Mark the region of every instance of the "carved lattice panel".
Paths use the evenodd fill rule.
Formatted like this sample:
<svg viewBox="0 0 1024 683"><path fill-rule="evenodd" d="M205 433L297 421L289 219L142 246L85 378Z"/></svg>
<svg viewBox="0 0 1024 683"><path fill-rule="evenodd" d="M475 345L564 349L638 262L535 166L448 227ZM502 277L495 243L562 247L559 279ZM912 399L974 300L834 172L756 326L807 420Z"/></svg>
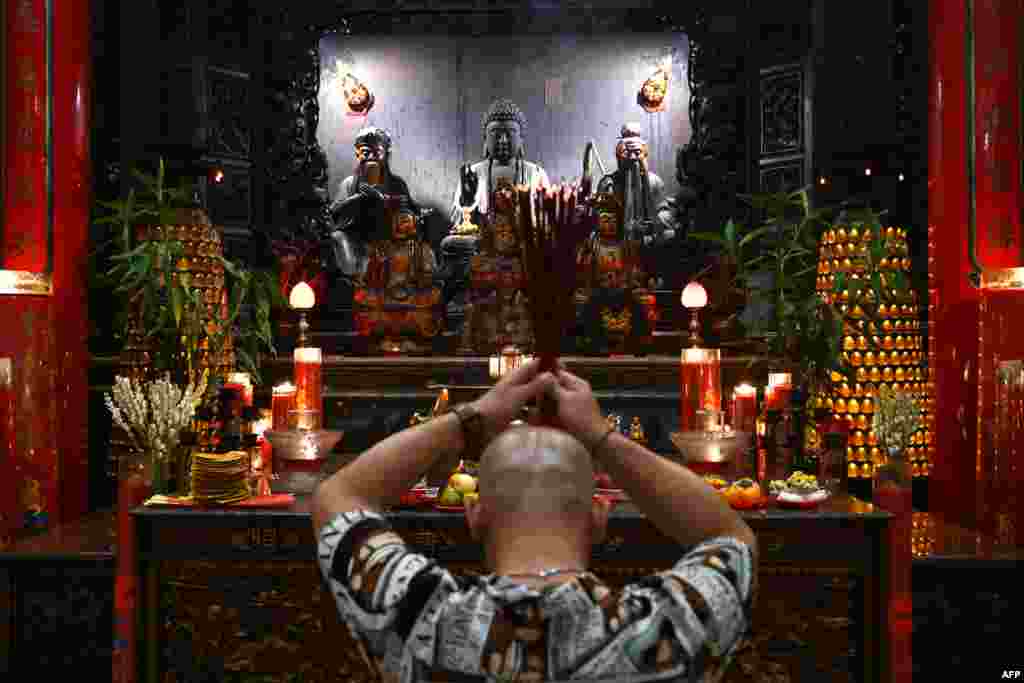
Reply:
<svg viewBox="0 0 1024 683"><path fill-rule="evenodd" d="M785 154L802 153L804 138L803 113L803 75L801 67L797 65L761 77L761 155L766 156Z"/></svg>

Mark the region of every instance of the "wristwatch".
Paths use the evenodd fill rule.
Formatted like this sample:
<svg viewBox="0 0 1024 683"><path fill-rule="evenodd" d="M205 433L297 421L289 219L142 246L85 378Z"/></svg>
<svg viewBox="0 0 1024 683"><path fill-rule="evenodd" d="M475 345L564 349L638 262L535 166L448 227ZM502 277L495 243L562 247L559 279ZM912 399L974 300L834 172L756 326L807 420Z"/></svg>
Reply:
<svg viewBox="0 0 1024 683"><path fill-rule="evenodd" d="M463 431L464 449L467 453L474 453L478 455L485 445L485 427L482 414L471 403L461 403L452 407L451 412L458 417Z"/></svg>

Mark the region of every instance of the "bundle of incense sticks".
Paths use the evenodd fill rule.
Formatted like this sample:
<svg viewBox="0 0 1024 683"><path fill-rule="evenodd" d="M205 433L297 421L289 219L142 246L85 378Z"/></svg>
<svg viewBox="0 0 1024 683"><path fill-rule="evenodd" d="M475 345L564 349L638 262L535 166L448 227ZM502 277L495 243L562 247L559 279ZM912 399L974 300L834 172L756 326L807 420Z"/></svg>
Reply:
<svg viewBox="0 0 1024 683"><path fill-rule="evenodd" d="M578 246L587 238L595 227L595 212L584 200L577 205L577 194L568 186L556 186L531 192L529 187L517 186L519 213L518 227L525 273L525 285L535 340L535 353L539 358L542 371L555 371L562 341L575 314L573 295L576 285L576 255ZM553 425L556 409L551 401L541 401L541 421Z"/></svg>

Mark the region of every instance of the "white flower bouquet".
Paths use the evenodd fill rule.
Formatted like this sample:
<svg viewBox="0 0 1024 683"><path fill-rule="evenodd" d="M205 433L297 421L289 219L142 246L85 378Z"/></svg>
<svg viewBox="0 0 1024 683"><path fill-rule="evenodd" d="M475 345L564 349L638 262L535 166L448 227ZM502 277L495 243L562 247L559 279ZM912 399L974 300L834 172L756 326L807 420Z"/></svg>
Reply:
<svg viewBox="0 0 1024 683"><path fill-rule="evenodd" d="M873 428L880 441L885 447L903 449L910 445L913 435L923 427L921 412L913 395L902 391L895 391L884 385L879 390L873 422Z"/></svg>
<svg viewBox="0 0 1024 683"><path fill-rule="evenodd" d="M140 452L148 453L158 462L164 462L180 442L181 433L191 422L206 390L208 373L204 371L200 379L188 385L184 390L170 381L169 372L164 378L148 382L134 381L125 377L117 376L111 393L106 394L105 401L115 424L121 427L129 436L133 444Z"/></svg>

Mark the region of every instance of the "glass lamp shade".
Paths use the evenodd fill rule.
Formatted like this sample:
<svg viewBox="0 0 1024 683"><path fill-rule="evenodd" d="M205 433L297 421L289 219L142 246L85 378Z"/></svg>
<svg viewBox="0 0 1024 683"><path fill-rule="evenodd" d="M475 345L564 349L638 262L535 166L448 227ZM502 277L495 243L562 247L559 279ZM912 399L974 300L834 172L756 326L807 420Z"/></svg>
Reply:
<svg viewBox="0 0 1024 683"><path fill-rule="evenodd" d="M705 289L699 282L693 281L686 285L681 295L681 304L688 309L697 309L705 307L708 302L708 297Z"/></svg>
<svg viewBox="0 0 1024 683"><path fill-rule="evenodd" d="M300 282L293 287L289 296L289 304L293 309L300 310L308 310L313 308L315 304L315 294L312 288L306 282Z"/></svg>

